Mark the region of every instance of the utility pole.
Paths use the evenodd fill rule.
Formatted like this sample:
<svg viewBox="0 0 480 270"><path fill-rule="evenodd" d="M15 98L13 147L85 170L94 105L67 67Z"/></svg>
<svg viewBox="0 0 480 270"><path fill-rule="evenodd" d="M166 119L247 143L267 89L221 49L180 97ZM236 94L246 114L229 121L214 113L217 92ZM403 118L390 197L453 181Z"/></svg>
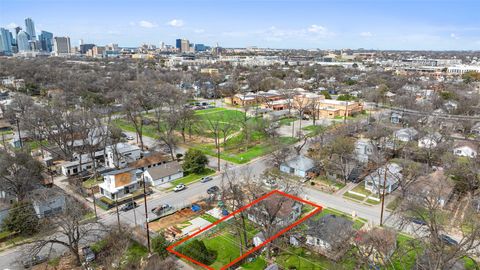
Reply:
<svg viewBox="0 0 480 270"><path fill-rule="evenodd" d="M384 173L383 190L382 190L381 207L380 222L380 226L383 226L383 215L384 211L385 193L386 186L387 174L387 170L388 164L385 164Z"/></svg>
<svg viewBox="0 0 480 270"><path fill-rule="evenodd" d="M150 236L148 218L148 214L147 201L146 188L146 184L144 176L144 174L142 174L143 188L144 201L145 213L145 220L147 236L147 240L148 252L151 253L150 242Z"/></svg>
<svg viewBox="0 0 480 270"><path fill-rule="evenodd" d="M133 197L131 197L131 201L133 206L134 220L135 226L137 226L136 211L135 207L136 209L136 207L135 203L133 199Z"/></svg>
<svg viewBox="0 0 480 270"><path fill-rule="evenodd" d="M345 101L345 106L344 119L344 123L346 123L347 117L348 103L348 101Z"/></svg>
<svg viewBox="0 0 480 270"><path fill-rule="evenodd" d="M119 230L121 230L120 219L118 207L118 203L117 194L115 194L115 203L116 207L117 221Z"/></svg>
<svg viewBox="0 0 480 270"><path fill-rule="evenodd" d="M19 121L17 117L16 119L16 123L19 137L20 147L23 148L23 144L21 134L19 123Z"/></svg>
<svg viewBox="0 0 480 270"><path fill-rule="evenodd" d="M93 204L94 206L95 220L98 221L98 218L96 204L96 200L93 190L93 188L90 188L90 192L92 193ZM117 213L118 215L118 212Z"/></svg>

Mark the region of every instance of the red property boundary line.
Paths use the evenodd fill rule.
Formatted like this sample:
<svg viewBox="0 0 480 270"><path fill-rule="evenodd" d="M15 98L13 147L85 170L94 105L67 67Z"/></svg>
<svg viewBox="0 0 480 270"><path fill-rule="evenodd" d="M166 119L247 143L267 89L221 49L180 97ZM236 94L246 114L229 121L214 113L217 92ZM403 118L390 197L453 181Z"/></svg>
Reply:
<svg viewBox="0 0 480 270"><path fill-rule="evenodd" d="M278 190L273 190L239 209L224 217L211 224L191 235L167 247L167 249L170 253L174 254L191 262L210 270L215 270L215 269L191 258L173 249L176 247L192 238L231 217L274 194L279 194L300 202L311 205L316 208L316 209L306 216L296 221L287 227L281 230L276 234L264 241L263 243L256 247L251 249L245 253L228 264L222 267L221 270L227 269L231 266L248 256L252 253L260 249L272 241L293 228L303 222L323 209L323 207L314 203L302 199L297 197Z"/></svg>

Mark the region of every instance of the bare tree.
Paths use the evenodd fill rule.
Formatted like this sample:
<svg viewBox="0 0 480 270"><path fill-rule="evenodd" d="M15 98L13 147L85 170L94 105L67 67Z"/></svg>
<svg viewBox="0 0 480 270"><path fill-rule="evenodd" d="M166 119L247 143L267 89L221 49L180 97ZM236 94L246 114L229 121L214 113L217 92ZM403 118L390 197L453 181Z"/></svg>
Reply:
<svg viewBox="0 0 480 270"><path fill-rule="evenodd" d="M16 200L21 201L27 197L27 193L41 184L42 178L41 174L43 170L42 164L31 156L30 153L22 150L16 150L11 153L4 150L0 150L0 189L5 192L14 196Z"/></svg>
<svg viewBox="0 0 480 270"><path fill-rule="evenodd" d="M49 219L49 228L57 228L53 231L45 228L43 231L43 235L40 235L31 242L24 248L28 255L41 253L43 249L48 248L51 244L65 246L75 258L75 265L80 266L81 262L80 253L80 245L86 241L95 241L101 238L105 233L107 229L100 223L91 221L84 221L84 217L86 213L86 209L73 199L69 197L67 197L65 208L62 213Z"/></svg>

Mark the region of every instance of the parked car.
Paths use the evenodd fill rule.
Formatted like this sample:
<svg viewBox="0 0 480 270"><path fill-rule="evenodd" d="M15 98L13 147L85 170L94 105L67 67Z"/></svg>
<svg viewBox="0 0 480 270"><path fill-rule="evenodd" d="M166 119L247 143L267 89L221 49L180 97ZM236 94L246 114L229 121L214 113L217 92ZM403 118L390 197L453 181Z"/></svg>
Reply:
<svg viewBox="0 0 480 270"><path fill-rule="evenodd" d="M442 234L439 236L441 241L445 243L446 245L455 246L453 245L458 245L458 242L449 236L444 234Z"/></svg>
<svg viewBox="0 0 480 270"><path fill-rule="evenodd" d="M428 224L425 222L426 221L420 218L412 218L411 222L412 221L413 223L423 226Z"/></svg>
<svg viewBox="0 0 480 270"><path fill-rule="evenodd" d="M158 206L156 207L151 210L151 212L157 214L157 215L163 212L165 212L171 209L173 207L168 204L164 204L160 206Z"/></svg>
<svg viewBox="0 0 480 270"><path fill-rule="evenodd" d="M125 212L135 208L137 207L137 203L135 201L131 201L126 203L120 208L121 211L125 211Z"/></svg>
<svg viewBox="0 0 480 270"><path fill-rule="evenodd" d="M213 194L219 191L220 190L218 186L213 186L209 188L208 187L207 192L209 194Z"/></svg>
<svg viewBox="0 0 480 270"><path fill-rule="evenodd" d="M82 252L85 260L86 262L90 262L94 261L96 257L94 252L92 250L90 246L86 246L82 248Z"/></svg>
<svg viewBox="0 0 480 270"><path fill-rule="evenodd" d="M213 180L213 178L209 176L205 176L207 177L202 177L200 181L201 183L205 183L209 181Z"/></svg>
<svg viewBox="0 0 480 270"><path fill-rule="evenodd" d="M26 260L22 262L24 268L29 268L36 265L40 264L47 261L48 259L48 257L44 255L36 255L32 257L31 258Z"/></svg>
<svg viewBox="0 0 480 270"><path fill-rule="evenodd" d="M127 140L134 140L134 137L132 136L127 136L127 138L126 136Z"/></svg>
<svg viewBox="0 0 480 270"><path fill-rule="evenodd" d="M183 184L179 184L172 190L175 192L177 192L185 189L187 187Z"/></svg>

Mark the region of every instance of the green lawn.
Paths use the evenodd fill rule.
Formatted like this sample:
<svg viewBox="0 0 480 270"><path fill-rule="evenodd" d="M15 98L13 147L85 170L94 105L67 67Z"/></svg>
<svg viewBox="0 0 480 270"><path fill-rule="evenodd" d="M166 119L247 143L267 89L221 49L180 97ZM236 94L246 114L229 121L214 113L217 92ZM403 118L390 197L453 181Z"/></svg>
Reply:
<svg viewBox="0 0 480 270"><path fill-rule="evenodd" d="M136 132L134 125L130 122L124 119L117 119L113 121L113 124L117 126L119 128L125 131L134 132ZM145 136L153 138L158 138L158 133L154 125L143 125L142 130L143 131L142 135Z"/></svg>
<svg viewBox="0 0 480 270"><path fill-rule="evenodd" d="M128 262L140 262L141 258L142 258L148 255L148 249L144 246L133 240L123 256L123 259Z"/></svg>
<svg viewBox="0 0 480 270"><path fill-rule="evenodd" d="M199 110L195 111L195 115L199 115L208 114L215 112L227 111L226 110L228 109L222 108L211 108L209 109Z"/></svg>
<svg viewBox="0 0 480 270"><path fill-rule="evenodd" d="M88 189L98 185L99 184L103 182L103 177L99 176L101 177L93 178L91 178L83 182L82 185L84 188Z"/></svg>
<svg viewBox="0 0 480 270"><path fill-rule="evenodd" d="M333 186L337 188L337 189L341 189L341 188L345 187L345 184L337 181L331 180L325 177L318 177L313 180L316 182L320 182L324 184L325 185L329 186Z"/></svg>
<svg viewBox="0 0 480 270"><path fill-rule="evenodd" d="M368 196L372 194L371 192L365 189L364 184L363 182L362 182L358 184L352 191Z"/></svg>
<svg viewBox="0 0 480 270"><path fill-rule="evenodd" d="M365 197L364 197L354 194L346 192L347 193L344 193L343 197L345 197L361 201L365 200Z"/></svg>
<svg viewBox="0 0 480 270"><path fill-rule="evenodd" d="M295 118L296 117L285 117L287 118L283 118L278 121L278 123L282 126L287 125L285 126L290 126L291 124L291 122L293 122L299 119Z"/></svg>
<svg viewBox="0 0 480 270"><path fill-rule="evenodd" d="M209 250L213 250L217 252L217 258L214 263L209 265L215 269L219 269L232 261L240 256L240 252L238 244L238 240L229 232L224 232L219 235L215 237L211 238L207 238L203 240L206 246Z"/></svg>
<svg viewBox="0 0 480 270"><path fill-rule="evenodd" d="M3 130L5 131L0 131L0 136L3 135L8 135L13 134L13 130Z"/></svg>
<svg viewBox="0 0 480 270"><path fill-rule="evenodd" d="M203 177L214 174L215 172L215 170L209 168L205 168L205 171L202 173L198 174L194 173L188 174L188 175L170 182L172 184L172 188L173 187L181 183L185 184L186 185L193 183L199 180Z"/></svg>
<svg viewBox="0 0 480 270"><path fill-rule="evenodd" d="M227 144L227 148L220 153L220 158L227 161L238 164L243 164L249 162L253 159L271 153L272 149L271 145L263 139L259 143L255 145L250 147L245 151L243 145L239 140L234 137ZM200 150L206 154L215 157L217 156L216 149L214 145L197 145L193 147ZM282 143L289 144L295 143L299 139L288 137L281 137L280 139Z"/></svg>
<svg viewBox="0 0 480 270"><path fill-rule="evenodd" d="M340 267L334 262L325 257L309 251L303 248L297 247L289 247L277 257L277 263L285 269L296 267L295 269L301 270L305 270L309 269L313 270L334 269L354 269L356 263L349 256L345 256L345 260L339 262Z"/></svg>
<svg viewBox="0 0 480 270"><path fill-rule="evenodd" d="M242 269L249 269L253 270L264 269L267 267L267 263L263 257L261 256L258 257L253 259L253 261L246 263L241 266Z"/></svg>
<svg viewBox="0 0 480 270"><path fill-rule="evenodd" d="M206 213L202 215L201 218L202 218L212 223L216 222L218 219L209 214Z"/></svg>

